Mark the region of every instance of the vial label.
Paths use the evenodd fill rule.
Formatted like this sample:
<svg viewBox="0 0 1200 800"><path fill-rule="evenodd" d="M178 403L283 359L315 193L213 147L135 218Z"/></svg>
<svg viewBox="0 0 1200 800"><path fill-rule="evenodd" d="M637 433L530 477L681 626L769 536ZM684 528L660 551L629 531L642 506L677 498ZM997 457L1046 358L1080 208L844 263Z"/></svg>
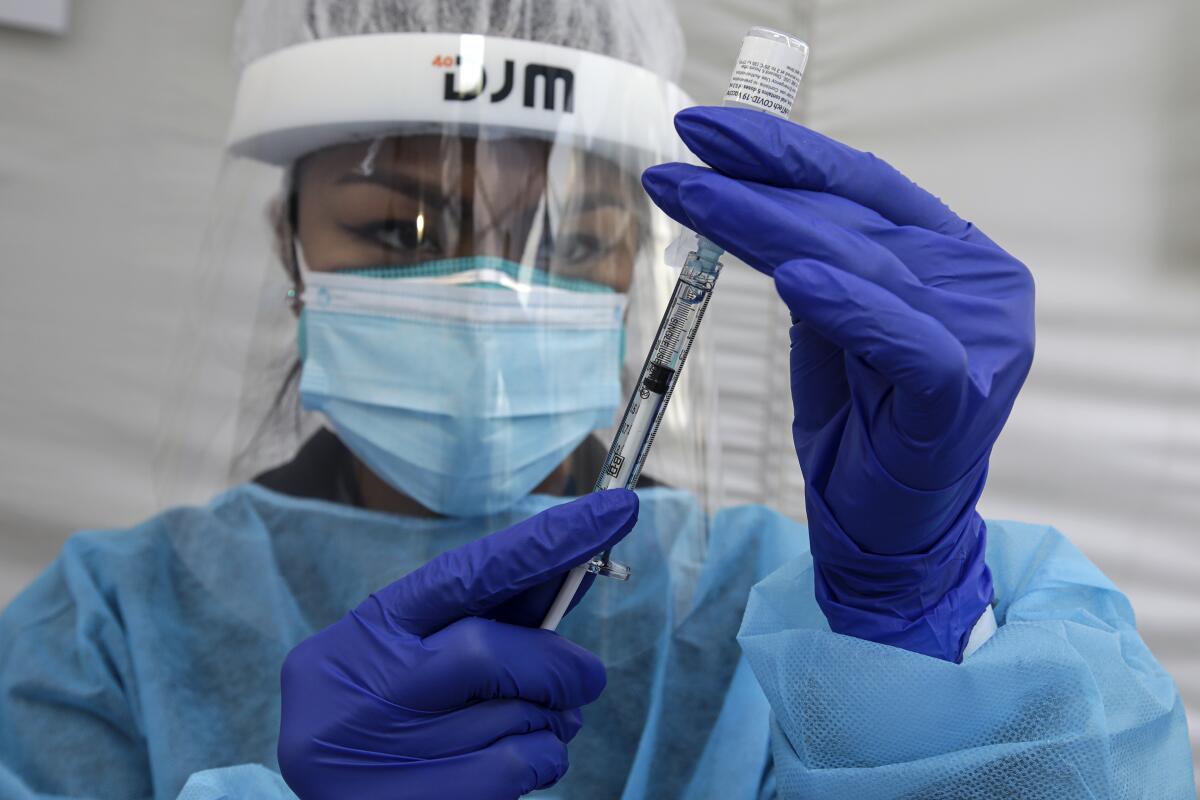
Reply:
<svg viewBox="0 0 1200 800"><path fill-rule="evenodd" d="M754 107L785 118L790 115L798 92L803 70L803 60L797 58L797 51L767 39L748 36L744 41L724 97L724 103Z"/></svg>

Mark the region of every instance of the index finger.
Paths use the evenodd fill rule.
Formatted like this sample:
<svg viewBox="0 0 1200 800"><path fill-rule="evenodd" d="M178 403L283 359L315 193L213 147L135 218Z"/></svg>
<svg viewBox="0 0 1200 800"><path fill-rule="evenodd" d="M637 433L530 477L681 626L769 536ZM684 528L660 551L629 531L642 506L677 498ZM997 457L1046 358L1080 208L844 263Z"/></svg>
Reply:
<svg viewBox="0 0 1200 800"><path fill-rule="evenodd" d="M551 508L510 527L441 554L423 566L372 595L378 603L368 604L382 609L391 624L416 635L424 636L462 618L481 615L501 602L583 562L599 552L609 549L632 529L638 518L638 495L622 488L591 493L573 501Z"/></svg>
<svg viewBox="0 0 1200 800"><path fill-rule="evenodd" d="M815 190L838 195L871 209L897 225L910 225L961 238L973 227L953 213L945 204L877 156L851 147L798 124L751 109L716 107L694 107L679 112L675 118L676 130L691 150L713 168L732 177L784 187Z"/></svg>

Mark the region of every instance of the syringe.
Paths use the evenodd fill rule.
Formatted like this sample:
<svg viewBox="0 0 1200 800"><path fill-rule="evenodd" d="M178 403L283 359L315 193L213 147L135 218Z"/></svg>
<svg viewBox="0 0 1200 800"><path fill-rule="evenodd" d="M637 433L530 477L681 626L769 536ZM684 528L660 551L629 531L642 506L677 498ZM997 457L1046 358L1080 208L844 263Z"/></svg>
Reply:
<svg viewBox="0 0 1200 800"><path fill-rule="evenodd" d="M720 273L722 248L699 236L697 247L686 260L593 490L635 487ZM798 38L768 28L754 27L746 34L722 104L754 108L786 118L791 114L808 55L808 46ZM586 574L592 572L627 581L630 568L611 560L608 550L570 571L542 623L542 629L555 630Z"/></svg>

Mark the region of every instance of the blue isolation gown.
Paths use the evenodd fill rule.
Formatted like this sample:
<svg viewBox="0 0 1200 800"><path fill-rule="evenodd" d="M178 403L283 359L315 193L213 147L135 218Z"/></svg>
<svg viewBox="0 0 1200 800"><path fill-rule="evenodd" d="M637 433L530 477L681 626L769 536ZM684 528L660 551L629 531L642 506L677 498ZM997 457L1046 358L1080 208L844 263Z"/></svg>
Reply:
<svg viewBox="0 0 1200 800"><path fill-rule="evenodd" d="M1194 791L1182 703L1172 682L1139 639L1126 598L1066 540L1048 528L991 523L987 558L996 578L998 634L960 666L829 632L815 603L805 527L761 506L720 511L707 527L690 495L657 487L643 491L640 521L619 552L637 571L629 584L599 580L560 631L600 655L608 668L604 697L584 711L585 727L570 746L571 770L546 796L590 798L929 797L1192 798ZM280 664L293 645L339 618L370 592L482 532L468 520L404 518L247 485L225 492L206 507L174 509L127 531L80 533L68 542L58 560L0 616L0 798L291 798L276 771ZM509 523L561 500L534 495L512 510Z"/></svg>

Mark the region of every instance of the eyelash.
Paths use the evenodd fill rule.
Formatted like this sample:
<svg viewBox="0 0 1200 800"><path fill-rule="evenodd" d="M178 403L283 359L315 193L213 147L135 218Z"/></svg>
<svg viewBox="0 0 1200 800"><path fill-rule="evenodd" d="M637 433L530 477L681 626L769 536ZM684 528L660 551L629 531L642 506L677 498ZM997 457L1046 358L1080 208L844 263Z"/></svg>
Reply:
<svg viewBox="0 0 1200 800"><path fill-rule="evenodd" d="M605 247L599 237L581 234L575 234L569 237L563 252L559 254L562 259L573 262L593 260L604 255L612 247ZM581 256L575 254L575 250L581 247L585 248L585 254Z"/></svg>
<svg viewBox="0 0 1200 800"><path fill-rule="evenodd" d="M364 241L385 248L391 252L406 254L428 253L433 255L440 254L443 248L436 231L430 226L423 228L421 241L417 241L418 222L414 219L389 219L356 226L345 226L350 233ZM611 252L616 243L603 241L601 237L576 232L568 235L566 241L558 242L554 258L561 268L581 267L603 258Z"/></svg>
<svg viewBox="0 0 1200 800"><path fill-rule="evenodd" d="M417 242L417 222L413 220L390 219L384 221L348 228L354 235L394 251L411 252L425 248L435 248L439 245L433 232L427 227L422 233L421 240Z"/></svg>

